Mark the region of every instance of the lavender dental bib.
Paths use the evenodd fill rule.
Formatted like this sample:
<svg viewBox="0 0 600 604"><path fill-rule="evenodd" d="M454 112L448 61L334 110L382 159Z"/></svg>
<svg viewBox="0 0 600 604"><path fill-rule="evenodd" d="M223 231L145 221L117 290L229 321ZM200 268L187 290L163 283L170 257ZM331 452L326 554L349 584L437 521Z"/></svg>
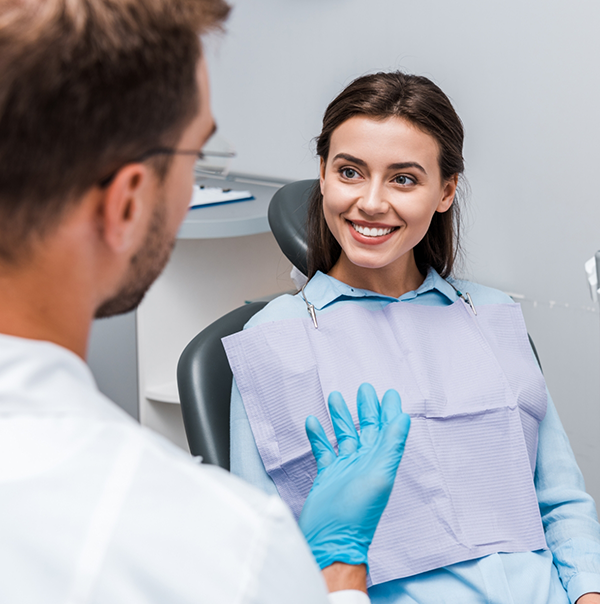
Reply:
<svg viewBox="0 0 600 604"><path fill-rule="evenodd" d="M318 330L309 317L266 323L223 339L263 463L281 495L297 518L316 475L316 466L304 428L306 415L317 415L330 439L336 442L325 402L331 390L341 391L357 424L356 395L360 383L371 382L380 397L391 387L400 392L404 411L411 415L412 424L392 495L369 551L370 579L374 585L494 553L532 551L547 548L534 486L538 428L546 412L547 397L544 380L534 360L519 305L509 304L477 306L477 316L461 299L447 308L397 302L375 312L352 303L318 316Z"/></svg>

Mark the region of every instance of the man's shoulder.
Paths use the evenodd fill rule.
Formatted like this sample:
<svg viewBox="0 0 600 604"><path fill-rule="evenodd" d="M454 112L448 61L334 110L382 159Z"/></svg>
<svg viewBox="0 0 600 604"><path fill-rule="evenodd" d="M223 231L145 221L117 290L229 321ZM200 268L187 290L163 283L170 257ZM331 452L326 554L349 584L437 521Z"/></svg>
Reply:
<svg viewBox="0 0 600 604"><path fill-rule="evenodd" d="M145 481L153 482L157 480L161 480L171 485L171 492L166 495L167 499L177 499L176 492L186 493L188 497L201 497L200 507L212 507L223 515L224 507L246 519L255 512L260 517L267 508L272 509L270 498L261 491L219 467L202 463L200 459L193 457L160 435L148 429L129 425L128 429L132 436L137 431L137 437L142 439L144 451L139 469L139 480L141 484Z"/></svg>
<svg viewBox="0 0 600 604"><path fill-rule="evenodd" d="M148 596L145 601L164 601L160 594L171 594L171 601L236 601L248 576L262 571L267 556L279 539L298 532L289 512L277 497L270 497L219 468L198 464L189 454L149 430L120 417L54 416L27 413L0 420L1 435L11 435L0 443L0 451L11 464L0 464L0 482L6 515L0 525L4 536L0 557L14 546L18 551L36 551L36 556L15 558L10 565L17 573L42 576L44 567L54 567L61 581L68 583L80 552L93 546L103 552L96 585L99 601L125 601L134 591ZM35 594L51 587L40 580ZM11 593L12 584L1 587Z"/></svg>
<svg viewBox="0 0 600 604"><path fill-rule="evenodd" d="M169 577L177 576L182 565L189 567L186 579L191 593L216 594L225 601L241 588L246 574L259 571L268 552L275 542L297 531L290 513L279 497L269 496L220 468L198 463L186 453L154 433L142 428L137 431L128 426L129 438L140 438L143 451L119 518L119 530L115 532L112 547L120 554L107 562L118 573L119 560L127 559L127 565L144 558L148 567Z"/></svg>
<svg viewBox="0 0 600 604"><path fill-rule="evenodd" d="M198 464L190 455L161 436L137 423L98 390L88 368L81 359L61 347L48 343L4 337L4 346L0 361L0 403L3 413L0 430L11 435L12 457L20 462L7 469L0 463L0 473L5 470L15 477L19 471L23 477L42 476L47 472L59 471L70 477L66 484L75 491L85 484L89 490L101 490L103 483L125 463L131 466L131 485L126 499L144 499L143 506L151 499L167 509L181 510L183 498L198 499L198 506L222 511L225 507L247 518L253 509L259 516L267 505L265 495L222 471ZM54 493L58 497L69 497L67 490ZM0 451L9 446L8 440L4 438Z"/></svg>

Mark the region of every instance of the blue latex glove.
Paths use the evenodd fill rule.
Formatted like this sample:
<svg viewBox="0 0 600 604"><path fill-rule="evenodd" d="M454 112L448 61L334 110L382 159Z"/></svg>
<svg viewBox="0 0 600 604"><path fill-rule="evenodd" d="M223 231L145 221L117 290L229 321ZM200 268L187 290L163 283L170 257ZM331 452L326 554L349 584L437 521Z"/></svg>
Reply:
<svg viewBox="0 0 600 604"><path fill-rule="evenodd" d="M362 384L358 390L357 405L361 434L357 434L351 415L341 394L333 391L328 400L331 417L338 444L338 456L316 417L310 415L306 421L306 429L317 464L318 473L299 518L299 525L321 569L337 561L354 565L367 564L367 553L379 521L389 499L403 451L410 424L410 417L402 412L400 397L395 390L387 390L380 405L374 388L369 384Z"/></svg>

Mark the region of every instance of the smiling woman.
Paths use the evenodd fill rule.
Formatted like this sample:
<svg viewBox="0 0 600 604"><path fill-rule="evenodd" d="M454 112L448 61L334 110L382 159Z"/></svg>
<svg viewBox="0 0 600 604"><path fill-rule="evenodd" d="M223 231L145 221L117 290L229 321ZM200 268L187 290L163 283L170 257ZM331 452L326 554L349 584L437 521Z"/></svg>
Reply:
<svg viewBox="0 0 600 604"><path fill-rule="evenodd" d="M250 320L243 333L224 340L234 375L231 406L231 470L270 493L278 493L298 515L315 473L303 424L309 412L331 428L325 402L332 391L339 390L347 401L353 400L361 383L371 382L380 396L388 389L397 390L412 421L406 448L390 500L369 552L370 598L377 603L524 602L531 604L563 604L600 590L600 526L562 426L530 348L520 308L504 293L451 276L460 246L457 189L464 169L462 124L446 95L427 78L395 72L364 76L349 85L327 108L317 146L321 175L311 197L308 218L309 280L298 295L278 297Z"/></svg>
<svg viewBox="0 0 600 604"><path fill-rule="evenodd" d="M462 122L442 90L426 77L395 72L373 74L356 79L332 101L325 112L322 130L317 140L317 153L321 160L321 187L314 191L310 202L308 222L309 240L309 279L318 271L329 273L340 257L340 244L327 223L323 207L325 175L331 176L331 168L347 178L347 168L352 170L352 178L370 183L371 203L379 197L369 170L379 170L375 178L382 178L384 169L396 192L405 191L414 196L416 191L439 185L446 196L439 208L432 213L430 225L412 245L414 262L422 275L432 266L443 278L450 275L459 250L460 210L457 198L457 183L464 170L462 150L464 136ZM363 216L363 220L370 223L375 219ZM358 149L360 153L352 153L350 149ZM368 160L377 164L369 167Z"/></svg>
<svg viewBox="0 0 600 604"><path fill-rule="evenodd" d="M363 115L357 115L344 122L331 135L329 159L321 158L320 194L315 205L316 209L322 197L322 214L329 230L341 248L340 257L328 273L339 280L364 289L374 290L396 298L418 287L423 279L415 262L414 249L425 236L435 213L448 211L454 200L457 182L456 174L444 181L438 164L439 146L434 138L402 118L392 117L377 120Z"/></svg>

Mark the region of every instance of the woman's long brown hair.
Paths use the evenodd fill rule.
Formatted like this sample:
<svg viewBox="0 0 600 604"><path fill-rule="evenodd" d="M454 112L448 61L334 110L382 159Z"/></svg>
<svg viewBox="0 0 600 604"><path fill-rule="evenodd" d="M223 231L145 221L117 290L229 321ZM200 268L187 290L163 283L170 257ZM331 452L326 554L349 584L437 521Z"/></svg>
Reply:
<svg viewBox="0 0 600 604"><path fill-rule="evenodd" d="M399 117L409 122L434 138L439 146L439 165L443 182L463 174L465 168L462 153L464 134L462 123L448 98L438 86L423 76L410 75L399 72L370 74L356 79L332 101L325 112L321 134L317 139L317 155L327 163L332 132L352 116L363 115L376 119ZM460 209L456 197L449 210L443 213L435 212L425 237L414 248L415 261L420 272L425 275L431 266L444 278L450 275L460 249ZM341 248L326 224L323 212L323 199L318 181L310 197L307 220L309 279L319 270L327 274L339 259Z"/></svg>

